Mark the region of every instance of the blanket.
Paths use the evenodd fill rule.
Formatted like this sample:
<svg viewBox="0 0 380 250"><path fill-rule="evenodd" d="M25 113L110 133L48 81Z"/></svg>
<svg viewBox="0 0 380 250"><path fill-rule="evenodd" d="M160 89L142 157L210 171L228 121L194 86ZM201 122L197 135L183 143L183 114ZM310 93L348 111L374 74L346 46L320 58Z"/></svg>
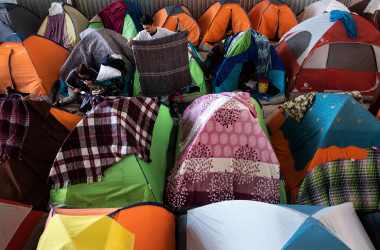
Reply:
<svg viewBox="0 0 380 250"><path fill-rule="evenodd" d="M90 183L101 181L104 171L127 155L131 154L135 154L145 161L150 161L150 150L154 125L159 112L159 103L158 99L152 98L134 97L130 98L123 97L117 98L104 98L104 99L90 111L87 115L76 127L64 143L57 155L50 173L50 179L53 183L55 187L63 187L70 184L85 183Z"/></svg>
<svg viewBox="0 0 380 250"><path fill-rule="evenodd" d="M139 73L142 92L144 96L164 96L173 94L192 82L189 69L188 51L187 44L187 33L181 32L165 37L148 41L133 41L133 51L136 63L136 66Z"/></svg>

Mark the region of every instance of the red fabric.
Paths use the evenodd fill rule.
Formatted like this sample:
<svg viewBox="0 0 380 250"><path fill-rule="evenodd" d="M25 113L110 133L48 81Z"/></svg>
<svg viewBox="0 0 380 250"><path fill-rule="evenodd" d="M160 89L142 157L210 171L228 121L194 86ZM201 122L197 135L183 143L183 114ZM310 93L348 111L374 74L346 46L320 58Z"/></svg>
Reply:
<svg viewBox="0 0 380 250"><path fill-rule="evenodd" d="M380 46L380 32L375 28L373 24L372 24L363 17L357 15L353 15L354 20L357 26L357 38L353 39L348 37L346 31L342 22L338 21L324 34L322 38L316 45L313 49L314 49L323 45L330 42L357 42L377 45Z"/></svg>
<svg viewBox="0 0 380 250"><path fill-rule="evenodd" d="M45 214L44 212L35 211L31 211L24 220L9 243L6 249L7 250L14 250L23 249L24 245L27 241L30 235L35 227L39 222L42 216L46 215Z"/></svg>
<svg viewBox="0 0 380 250"><path fill-rule="evenodd" d="M294 85L294 83L292 79L297 73L300 69L300 67L297 61L297 59L289 48L285 42L281 42L276 48L277 53L280 55L285 67L286 73L287 71L287 76L289 79L289 89L293 89Z"/></svg>
<svg viewBox="0 0 380 250"><path fill-rule="evenodd" d="M367 96L372 96L375 90L367 91L373 88L376 84L376 76L379 73L373 72L357 72L348 70L328 69L302 69L297 76L295 86L298 91L303 92L315 91L322 92L326 90L347 91L351 91L355 90L363 92Z"/></svg>
<svg viewBox="0 0 380 250"><path fill-rule="evenodd" d="M123 28L124 21L127 9L127 5L123 0L119 0L112 3L103 9L99 14L99 15L103 22L105 28L111 29L119 33L121 33Z"/></svg>

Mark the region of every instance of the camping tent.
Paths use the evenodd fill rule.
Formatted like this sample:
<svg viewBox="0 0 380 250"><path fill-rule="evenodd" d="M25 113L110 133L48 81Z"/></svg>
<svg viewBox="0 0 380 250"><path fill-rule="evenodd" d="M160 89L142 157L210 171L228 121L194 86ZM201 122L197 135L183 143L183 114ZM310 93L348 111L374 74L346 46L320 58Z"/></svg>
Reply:
<svg viewBox="0 0 380 250"><path fill-rule="evenodd" d="M236 199L249 199L263 201L271 203L278 203L280 199L280 186L278 162L266 133L262 111L258 103L250 98L249 93L227 93L207 95L196 99L185 111L180 126L180 131L177 151L178 155L175 167L168 178L166 197L169 205L175 210L182 210L223 200Z"/></svg>
<svg viewBox="0 0 380 250"><path fill-rule="evenodd" d="M192 16L189 10L185 6L181 5L173 5L164 8L156 12L154 16L154 21L155 25L159 27L163 27L173 31L184 31L188 32L188 39L194 46L198 45L200 37L200 29L196 20Z"/></svg>
<svg viewBox="0 0 380 250"><path fill-rule="evenodd" d="M350 11L357 13L360 15L365 17L375 24L374 25L379 29L380 27L380 5L379 1L375 0L353 0L350 5L349 7Z"/></svg>
<svg viewBox="0 0 380 250"><path fill-rule="evenodd" d="M334 0L320 0L322 1L317 1L307 6L303 11L298 17L298 18L300 22L308 19L312 17L320 15L324 13L329 12L333 10L337 10L348 11L349 13L349 9L342 3L338 1Z"/></svg>
<svg viewBox="0 0 380 250"><path fill-rule="evenodd" d="M3 69L0 78L0 92L4 93L5 87L14 87L18 92L29 93L35 95L44 96L49 94L56 80L59 80L59 73L60 69L68 55L68 51L55 43L39 36L31 36L22 43L9 42L0 44L0 68Z"/></svg>
<svg viewBox="0 0 380 250"><path fill-rule="evenodd" d="M187 214L179 218L178 233L178 250L194 249L211 250L242 249L240 250L256 249L279 250L303 249L318 250L322 249L361 250L370 250L375 249L353 208L352 204L348 203L332 207L310 206L281 206L251 201L226 201L190 210Z"/></svg>
<svg viewBox="0 0 380 250"><path fill-rule="evenodd" d="M111 3L105 7L95 16L90 20L89 29L96 29L107 28L122 34L125 39L131 39L135 37L139 31L143 29L140 20L142 14L140 9L138 3L133 0L119 0Z"/></svg>
<svg viewBox="0 0 380 250"><path fill-rule="evenodd" d="M3 42L20 42L21 40L21 38L7 25L0 21L0 43Z"/></svg>
<svg viewBox="0 0 380 250"><path fill-rule="evenodd" d="M214 77L212 80L214 91L217 93L228 91L234 91L238 89L241 82L248 82L251 78L253 72L255 80L267 79L273 87L278 90L274 93L284 97L285 92L285 68L276 51L265 37L253 30L247 30L227 39L224 46L225 48L225 52L223 60L215 72Z"/></svg>
<svg viewBox="0 0 380 250"><path fill-rule="evenodd" d="M64 15L64 23L60 24L64 27L56 27L57 23L52 19L56 17L49 16L45 18L40 27L38 31L38 34L46 37L53 40L63 46L67 48L73 48L80 39L80 33L87 28L88 24L88 20L76 9L72 6L64 3L63 8L63 13L56 15ZM60 34L61 28L64 33Z"/></svg>
<svg viewBox="0 0 380 250"><path fill-rule="evenodd" d="M0 22L6 25L12 29L22 40L26 38L31 35L36 33L41 22L40 18L33 13L29 10L16 4L6 3L0 3Z"/></svg>
<svg viewBox="0 0 380 250"><path fill-rule="evenodd" d="M271 137L274 149L280 162L281 172L284 176L286 184L294 202L299 190L299 187L306 176L320 165L338 160L352 160L350 159L363 160L368 158L368 149L374 146L380 146L380 122L349 95L343 94L331 94L317 93L311 107L306 113L302 120L298 122L290 116L287 117L284 111L280 110L268 119L268 127L271 133ZM377 174L373 176L367 178L376 178ZM297 110L297 104L293 107Z"/></svg>
<svg viewBox="0 0 380 250"><path fill-rule="evenodd" d="M37 211L32 210L32 207L23 204L5 200L0 200L0 222L2 226L0 236L0 249L20 249L31 250L36 249L40 235L42 234L45 222L46 222L47 214L43 212Z"/></svg>
<svg viewBox="0 0 380 250"><path fill-rule="evenodd" d="M281 40L277 50L286 67L287 75L290 81L289 90L295 92L324 91L351 91L356 90L367 96L372 96L374 92L379 86L379 77L380 65L378 65L380 53L380 35L373 25L363 18L356 15L352 15L353 20L356 24L357 30L357 36L351 39L341 21L330 22L330 13L326 13L307 20L301 23L289 31Z"/></svg>
<svg viewBox="0 0 380 250"><path fill-rule="evenodd" d="M206 10L199 19L198 21L201 31L201 38L202 36L201 45L202 47L211 45L218 42L222 41L226 35L230 30L235 34L244 31L248 30L251 26L251 24L247 14L244 9L240 6L239 1L235 0L218 0Z"/></svg>
<svg viewBox="0 0 380 250"><path fill-rule="evenodd" d="M298 23L296 18L293 12L287 4L282 1L278 0L264 0L253 6L252 10L248 14L252 24L252 28L258 32L266 36L269 40L273 40L277 41L281 39L281 37Z"/></svg>
<svg viewBox="0 0 380 250"><path fill-rule="evenodd" d="M29 98L17 103L13 102L12 110L17 110L25 105L28 111L29 123L23 144L20 153L20 158L16 155L12 155L0 164L0 198L17 201L33 205L34 208L45 210L48 206L49 194L48 176L55 157L58 151L68 134L68 130L58 121L66 114L62 111L51 109L49 104L41 100ZM1 134L10 138L17 138L16 130L12 130L12 134L5 134L4 129ZM14 115L22 117L21 112ZM70 117L71 113L66 115Z"/></svg>
<svg viewBox="0 0 380 250"><path fill-rule="evenodd" d="M165 182L165 176L167 167L170 162L167 155L173 125L173 121L167 107L161 105L160 110L154 128L151 149L151 157L152 161L148 163L133 155L126 157L105 171L102 181L89 184L86 183L73 185L58 189L52 189L50 195L51 202L55 205L64 205L77 208L116 207L121 207L145 201L152 201L161 202L163 199L163 194Z"/></svg>
<svg viewBox="0 0 380 250"><path fill-rule="evenodd" d="M40 239L37 249L41 250L60 249L66 249L75 246L81 249L91 249L95 250L108 249L122 250L126 249L131 250L147 249L168 250L175 250L175 216L161 206L154 204L140 204L135 206L118 209L54 209L43 234Z"/></svg>

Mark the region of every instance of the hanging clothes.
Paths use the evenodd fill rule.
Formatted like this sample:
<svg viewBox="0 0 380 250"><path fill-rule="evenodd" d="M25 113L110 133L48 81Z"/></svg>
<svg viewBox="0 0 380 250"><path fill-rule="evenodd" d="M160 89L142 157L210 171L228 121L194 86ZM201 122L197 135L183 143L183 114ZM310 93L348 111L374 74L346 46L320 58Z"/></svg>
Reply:
<svg viewBox="0 0 380 250"><path fill-rule="evenodd" d="M50 8L49 10L49 14L47 24L47 28L44 36L48 39L53 41L63 46L65 46L65 13L63 7L61 3L52 3Z"/></svg>

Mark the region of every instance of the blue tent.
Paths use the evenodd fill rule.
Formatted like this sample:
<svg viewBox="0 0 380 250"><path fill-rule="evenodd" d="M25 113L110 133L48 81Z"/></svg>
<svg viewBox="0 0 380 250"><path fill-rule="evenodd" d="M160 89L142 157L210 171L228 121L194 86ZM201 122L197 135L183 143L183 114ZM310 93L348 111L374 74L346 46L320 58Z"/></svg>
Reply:
<svg viewBox="0 0 380 250"><path fill-rule="evenodd" d="M8 26L2 22L0 20L0 42L20 42L21 40L19 36Z"/></svg>
<svg viewBox="0 0 380 250"><path fill-rule="evenodd" d="M295 167L300 171L314 155L319 148L326 148L332 146L343 147L354 146L362 148L380 147L380 122L350 95L342 94L333 94L317 93L313 105L308 111L300 123L289 117L283 125L282 130L286 138L288 139L291 152L295 161Z"/></svg>
<svg viewBox="0 0 380 250"><path fill-rule="evenodd" d="M225 43L225 53L223 61L218 67L213 79L213 87L215 92L235 91L238 88L240 75L243 69L244 63L249 63L253 64L255 68L251 70L256 73L256 77L267 79L271 84L277 88L280 94L285 95L285 69L281 60L278 56L274 48L265 37L253 30L249 30L237 34L227 39ZM262 71L263 61L269 66L266 69ZM270 48L264 52L263 47ZM258 70L260 66L262 70ZM261 54L266 53L264 56ZM261 47L258 43L262 45Z"/></svg>

